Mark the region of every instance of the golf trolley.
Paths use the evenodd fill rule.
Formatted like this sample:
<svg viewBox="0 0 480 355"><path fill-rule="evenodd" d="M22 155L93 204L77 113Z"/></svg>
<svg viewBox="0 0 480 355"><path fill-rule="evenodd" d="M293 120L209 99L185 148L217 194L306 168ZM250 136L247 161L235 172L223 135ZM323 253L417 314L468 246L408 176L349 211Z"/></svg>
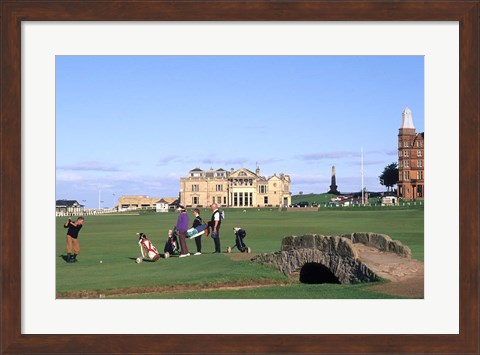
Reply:
<svg viewBox="0 0 480 355"><path fill-rule="evenodd" d="M137 257L135 261L137 264L142 262L144 260L149 260L154 262L160 259L160 255L157 250L156 248L149 239L144 233L135 233L139 236L138 239L138 244L140 248L141 254L141 256Z"/></svg>
<svg viewBox="0 0 480 355"><path fill-rule="evenodd" d="M231 253L233 248L237 247L238 250L243 253L245 252L247 253L251 253L251 248L247 247L243 240L246 236L246 231L243 229L239 227L234 227L233 229L235 236L235 245L232 247L228 246L227 249L227 253Z"/></svg>

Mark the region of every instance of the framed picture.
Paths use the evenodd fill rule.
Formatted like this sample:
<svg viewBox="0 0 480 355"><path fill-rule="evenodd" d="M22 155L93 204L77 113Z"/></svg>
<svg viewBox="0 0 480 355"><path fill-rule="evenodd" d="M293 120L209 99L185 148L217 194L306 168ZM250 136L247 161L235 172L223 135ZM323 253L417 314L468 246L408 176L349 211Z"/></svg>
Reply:
<svg viewBox="0 0 480 355"><path fill-rule="evenodd" d="M51 2L47 1L21 2L7 0L2 3L1 130L1 247L2 279L1 348L4 353L210 353L477 353L479 349L478 226L479 204L478 200L479 68L478 56L479 1L444 2L440 1L416 2L279 2L260 1L240 2L196 1L191 2L131 1L90 2L74 1ZM108 328L106 319L92 318L89 323L80 317L85 329L79 334L68 330L76 320L71 308L98 310L115 307L98 300L80 301L56 300L52 290L45 293L65 315L65 319L42 317L43 324L55 321L58 331L48 331L53 327L45 326L45 331L23 332L25 320L32 309L23 294L28 293L27 299L46 296L37 287L54 290L50 275L41 280L23 276L25 263L35 262L36 255L26 253L22 241L25 234L42 237L43 221L27 220L23 203L32 190L21 185L42 170L33 168L24 161L32 136L28 127L23 126L22 117L36 110L37 101L22 99L29 96L23 81L30 74L25 71L36 58L29 57L29 49L24 47L29 30L27 23L39 25L59 22L74 26L80 21L101 21L96 25L111 24L126 26L134 32L135 27L161 22L187 26L205 22L218 23L230 22L242 26L273 23L289 24L326 22L346 26L358 22L362 23L383 21L387 27L401 21L418 22L424 27L439 21L458 26L459 42L459 75L458 178L459 192L452 195L458 196L459 280L458 314L458 332L440 333L403 332L398 334L380 330L374 333L345 327L341 333L342 323L329 318L309 319L308 308L328 305L310 303L300 306L304 314L290 317L288 312L273 321L283 318L285 323L303 320L307 324L330 321L338 326L331 333L262 331L252 331L247 323L223 332L219 328L228 328L228 323L221 324L209 332L192 330L190 326L198 326L216 316L203 312L204 321L187 316L181 319L165 316L157 320L166 328L171 324L174 331L138 333L132 320L132 331ZM52 139L51 125L41 134L46 142ZM252 316L253 323L267 324L270 320ZM217 46L233 47L227 38ZM44 82L45 90L52 91L51 83ZM426 292L426 303L434 296ZM293 308L299 304L290 302L285 305ZM288 37L288 29L278 39ZM129 317L129 309L119 311ZM445 231L453 226L445 222ZM447 61L442 64L447 66L452 64ZM383 308L391 305L382 303ZM167 304L151 303L157 306Z"/></svg>

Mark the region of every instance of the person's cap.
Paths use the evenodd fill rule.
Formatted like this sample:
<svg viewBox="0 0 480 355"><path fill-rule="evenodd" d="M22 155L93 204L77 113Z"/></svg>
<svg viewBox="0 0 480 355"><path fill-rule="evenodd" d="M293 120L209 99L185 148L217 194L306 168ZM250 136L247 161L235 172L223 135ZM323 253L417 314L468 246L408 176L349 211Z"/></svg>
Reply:
<svg viewBox="0 0 480 355"><path fill-rule="evenodd" d="M177 209L177 211L182 211L186 209L181 205L179 205Z"/></svg>

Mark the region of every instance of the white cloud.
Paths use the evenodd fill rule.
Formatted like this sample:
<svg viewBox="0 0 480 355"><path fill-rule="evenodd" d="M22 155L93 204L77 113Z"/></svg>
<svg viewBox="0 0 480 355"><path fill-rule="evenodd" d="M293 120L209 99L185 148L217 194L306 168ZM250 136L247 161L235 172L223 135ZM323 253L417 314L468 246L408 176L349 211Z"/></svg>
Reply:
<svg viewBox="0 0 480 355"><path fill-rule="evenodd" d="M176 155L167 155L169 156L162 157L158 160L157 165L157 166L161 166L173 163L185 162L185 160L182 156Z"/></svg>
<svg viewBox="0 0 480 355"><path fill-rule="evenodd" d="M63 170L84 171L117 171L121 170L117 166L96 161L86 161L71 165L65 165L57 166L57 170Z"/></svg>
<svg viewBox="0 0 480 355"><path fill-rule="evenodd" d="M303 154L295 156L296 159L304 160L309 161L315 161L329 159L337 159L353 157L360 157L361 153L359 152L337 151L335 152L323 152L315 153Z"/></svg>
<svg viewBox="0 0 480 355"><path fill-rule="evenodd" d="M57 182L59 181L72 182L83 181L85 178L83 174L69 171L57 171L56 174L56 178Z"/></svg>

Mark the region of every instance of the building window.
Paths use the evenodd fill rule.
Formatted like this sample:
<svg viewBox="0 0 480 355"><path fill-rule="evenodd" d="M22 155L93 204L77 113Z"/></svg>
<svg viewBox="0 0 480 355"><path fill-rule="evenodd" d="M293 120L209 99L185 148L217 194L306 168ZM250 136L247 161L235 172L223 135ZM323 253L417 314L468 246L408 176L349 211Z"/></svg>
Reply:
<svg viewBox="0 0 480 355"><path fill-rule="evenodd" d="M238 194L236 191L234 194L234 199L233 203L234 201L234 206L238 206Z"/></svg>
<svg viewBox="0 0 480 355"><path fill-rule="evenodd" d="M227 205L227 198L225 195L223 198L223 204L226 205Z"/></svg>
<svg viewBox="0 0 480 355"><path fill-rule="evenodd" d="M408 141L404 141L403 144L404 147L409 147L409 142Z"/></svg>
<svg viewBox="0 0 480 355"><path fill-rule="evenodd" d="M409 165L410 161L406 160L404 162L404 167L406 168L410 167L410 163Z"/></svg>
<svg viewBox="0 0 480 355"><path fill-rule="evenodd" d="M249 193L250 197L250 206L253 206L253 193Z"/></svg>
<svg viewBox="0 0 480 355"><path fill-rule="evenodd" d="M199 198L195 196L193 197L192 198L192 203L193 205L197 205L199 202Z"/></svg>
<svg viewBox="0 0 480 355"><path fill-rule="evenodd" d="M267 205L268 203L268 196L264 196L264 204Z"/></svg>
<svg viewBox="0 0 480 355"><path fill-rule="evenodd" d="M417 167L422 167L423 165L422 160L417 160Z"/></svg>
<svg viewBox="0 0 480 355"><path fill-rule="evenodd" d="M400 149L398 153L399 157L402 157L402 152Z"/></svg>
<svg viewBox="0 0 480 355"><path fill-rule="evenodd" d="M410 180L410 173L409 171L405 171L404 174L404 180Z"/></svg>
<svg viewBox="0 0 480 355"><path fill-rule="evenodd" d="M417 197L423 197L423 186L421 185L420 184L417 188Z"/></svg>
<svg viewBox="0 0 480 355"><path fill-rule="evenodd" d="M240 192L239 195L239 206L243 206L243 192Z"/></svg>
<svg viewBox="0 0 480 355"><path fill-rule="evenodd" d="M417 156L419 157L423 157L421 156L423 155L421 150L418 150L417 152Z"/></svg>
<svg viewBox="0 0 480 355"><path fill-rule="evenodd" d="M193 185L192 186L192 191L194 192L198 192L199 190L199 185L195 185L197 184Z"/></svg>
<svg viewBox="0 0 480 355"><path fill-rule="evenodd" d="M216 187L216 191L223 191L223 185L219 184L217 184Z"/></svg>
<svg viewBox="0 0 480 355"><path fill-rule="evenodd" d="M221 204L222 202L221 196L218 196L217 199L217 204Z"/></svg>
<svg viewBox="0 0 480 355"><path fill-rule="evenodd" d="M423 180L423 171L418 171L417 174L417 179L422 180Z"/></svg>
<svg viewBox="0 0 480 355"><path fill-rule="evenodd" d="M266 193L266 185L260 185L259 188L259 193L263 194Z"/></svg>
<svg viewBox="0 0 480 355"><path fill-rule="evenodd" d="M417 147L423 147L423 142L421 141L417 141L416 144Z"/></svg>
<svg viewBox="0 0 480 355"><path fill-rule="evenodd" d="M409 157L409 152L410 151L406 150L402 153L404 153L403 156L405 157Z"/></svg>

